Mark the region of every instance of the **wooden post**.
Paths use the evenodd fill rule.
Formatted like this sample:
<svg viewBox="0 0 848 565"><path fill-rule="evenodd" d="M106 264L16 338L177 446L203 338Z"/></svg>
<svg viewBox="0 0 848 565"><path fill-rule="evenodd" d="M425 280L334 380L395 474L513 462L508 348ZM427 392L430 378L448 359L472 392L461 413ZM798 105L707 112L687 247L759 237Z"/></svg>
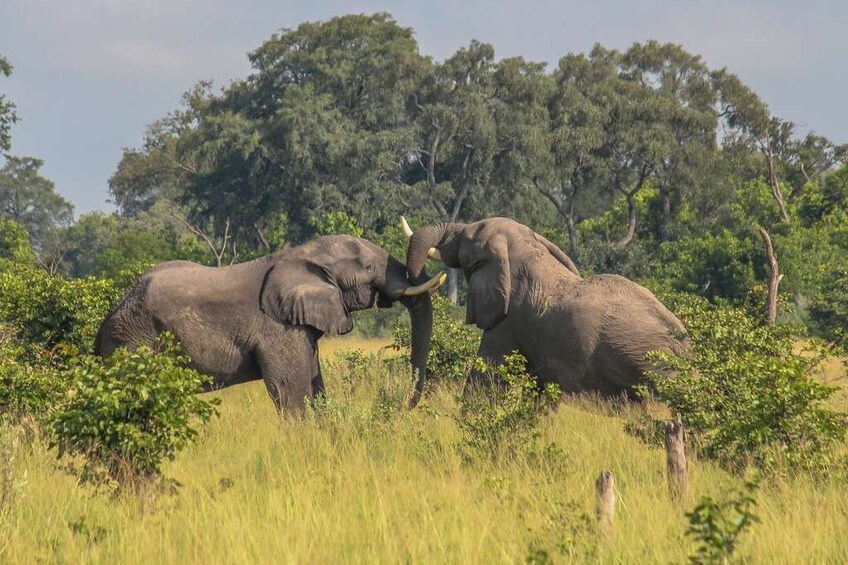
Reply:
<svg viewBox="0 0 848 565"><path fill-rule="evenodd" d="M776 305L778 294L778 287L783 275L778 273L778 265L770 237L767 231L763 228L759 228L760 234L765 246L770 270L770 276L766 308L766 315L768 324L774 324L776 317Z"/></svg>
<svg viewBox="0 0 848 565"><path fill-rule="evenodd" d="M687 474L687 468L685 450L685 431L682 423L679 419L675 422L669 421L665 422L664 428L665 436L665 444L667 459L667 466L669 489L671 496L674 500L682 500L686 493L688 481Z"/></svg>
<svg viewBox="0 0 848 565"><path fill-rule="evenodd" d="M596 482L597 506L597 517L601 531L608 533L611 529L614 521L615 507L616 501L614 476L611 471L603 468Z"/></svg>

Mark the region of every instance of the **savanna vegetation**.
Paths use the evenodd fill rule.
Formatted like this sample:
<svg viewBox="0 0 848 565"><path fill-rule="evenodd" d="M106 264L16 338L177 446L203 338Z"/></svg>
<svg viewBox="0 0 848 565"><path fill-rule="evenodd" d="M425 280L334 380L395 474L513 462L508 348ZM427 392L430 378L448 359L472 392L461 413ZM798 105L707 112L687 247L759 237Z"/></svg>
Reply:
<svg viewBox="0 0 848 565"><path fill-rule="evenodd" d="M16 107L0 94L0 273L0 562L351 561L596 562L844 562L848 557L845 530L848 395L843 361L848 343L848 147L812 133L801 136L728 69L714 69L682 46L647 42L620 52L597 45L588 53L568 53L553 67L516 57L498 60L493 46L474 41L442 62L420 53L413 33L386 14L334 18L280 31L249 54L253 73L217 91L205 82L188 91L175 111L150 125L141 147L126 149L109 183L116 212L73 215L73 208L39 172L42 160L9 154ZM399 214L419 223L508 216L528 224L566 250L584 273L620 273L646 285L683 320L693 344L691 357L656 357L657 373L647 376L644 404L581 396L564 398L537 388L518 354L488 373L502 385L460 395L480 338L476 330L462 325L463 283L453 272L444 298L437 296L431 386L417 410L404 409L413 384L402 352L410 343L403 309L357 313L355 337L322 340L321 351L329 396L313 403L304 419L277 418L260 382L197 396L204 377L191 370L173 341L100 360L91 356L98 324L136 277L152 263L180 257L215 266L245 260L327 233L365 236L402 259L406 254ZM668 496L661 422L675 416L687 427L690 485L682 501ZM600 529L594 515L594 481L604 467L617 477L618 512L611 531ZM761 229L769 233L781 275L774 324L766 313L767 285L772 277ZM14 70L0 55L0 76Z"/></svg>

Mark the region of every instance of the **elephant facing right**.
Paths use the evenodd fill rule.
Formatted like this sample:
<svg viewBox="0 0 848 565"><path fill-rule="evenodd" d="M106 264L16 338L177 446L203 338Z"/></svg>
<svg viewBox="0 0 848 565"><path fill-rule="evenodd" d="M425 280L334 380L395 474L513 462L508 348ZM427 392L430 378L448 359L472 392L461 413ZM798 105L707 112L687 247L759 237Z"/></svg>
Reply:
<svg viewBox="0 0 848 565"><path fill-rule="evenodd" d="M552 243L526 226L507 218L492 218L473 223L441 223L425 226L413 232L402 219L409 241L407 259L407 275L413 279L420 276L428 256L455 268L461 268L468 283L466 323L476 325L484 331L478 354L492 363L499 363L505 355L516 349L527 358L529 367L543 383L557 383L563 392L595 391L607 395L625 394L634 398L634 385L641 383L649 366L645 356L652 349L681 355L689 346L688 340L680 338L684 330L682 323L647 289L621 276L604 274L584 279L568 256Z"/></svg>

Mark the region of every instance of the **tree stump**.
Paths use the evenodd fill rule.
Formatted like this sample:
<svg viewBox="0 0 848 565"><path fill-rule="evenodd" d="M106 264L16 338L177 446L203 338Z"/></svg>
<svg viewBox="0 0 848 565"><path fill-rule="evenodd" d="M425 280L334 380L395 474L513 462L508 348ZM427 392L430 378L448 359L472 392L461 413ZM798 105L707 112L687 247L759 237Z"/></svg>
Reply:
<svg viewBox="0 0 848 565"><path fill-rule="evenodd" d="M669 490L672 498L677 501L682 500L685 495L688 485L687 468L685 450L685 431L682 423L679 420L675 422L667 421L664 426Z"/></svg>
<svg viewBox="0 0 848 565"><path fill-rule="evenodd" d="M615 489L615 482L613 472L603 468L596 482L597 506L596 512L599 525L602 532L607 533L611 530L614 520L616 500Z"/></svg>

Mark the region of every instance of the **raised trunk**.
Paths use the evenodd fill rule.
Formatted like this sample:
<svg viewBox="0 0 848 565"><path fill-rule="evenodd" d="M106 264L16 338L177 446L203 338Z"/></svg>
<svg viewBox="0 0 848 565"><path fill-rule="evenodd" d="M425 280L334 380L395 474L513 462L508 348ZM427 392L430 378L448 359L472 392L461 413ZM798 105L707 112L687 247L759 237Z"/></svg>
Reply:
<svg viewBox="0 0 848 565"><path fill-rule="evenodd" d="M418 280L424 270L424 265L428 256L428 252L431 247L437 247L452 224L442 223L425 226L416 230L410 238L408 248L406 261L408 278L412 281Z"/></svg>

